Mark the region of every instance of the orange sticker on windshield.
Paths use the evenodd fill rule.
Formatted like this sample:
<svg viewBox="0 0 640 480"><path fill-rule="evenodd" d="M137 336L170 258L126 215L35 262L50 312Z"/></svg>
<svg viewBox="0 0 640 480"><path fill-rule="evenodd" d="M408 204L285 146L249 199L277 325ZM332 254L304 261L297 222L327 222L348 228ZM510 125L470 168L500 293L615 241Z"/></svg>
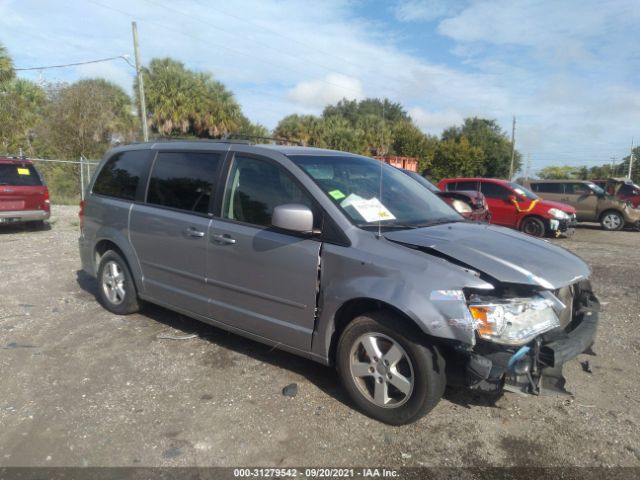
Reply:
<svg viewBox="0 0 640 480"><path fill-rule="evenodd" d="M17 173L20 175L30 175L30 170L27 168L17 168Z"/></svg>

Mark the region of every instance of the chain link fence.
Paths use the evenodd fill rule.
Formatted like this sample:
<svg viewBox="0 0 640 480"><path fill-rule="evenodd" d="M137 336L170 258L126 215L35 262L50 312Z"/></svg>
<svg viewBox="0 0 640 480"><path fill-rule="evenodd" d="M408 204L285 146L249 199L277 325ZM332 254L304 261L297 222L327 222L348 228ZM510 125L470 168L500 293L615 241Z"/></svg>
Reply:
<svg viewBox="0 0 640 480"><path fill-rule="evenodd" d="M49 189L52 203L65 204L76 204L83 199L93 173L99 162L95 160L88 160L82 156L77 160L47 159L25 157L33 162L42 176Z"/></svg>

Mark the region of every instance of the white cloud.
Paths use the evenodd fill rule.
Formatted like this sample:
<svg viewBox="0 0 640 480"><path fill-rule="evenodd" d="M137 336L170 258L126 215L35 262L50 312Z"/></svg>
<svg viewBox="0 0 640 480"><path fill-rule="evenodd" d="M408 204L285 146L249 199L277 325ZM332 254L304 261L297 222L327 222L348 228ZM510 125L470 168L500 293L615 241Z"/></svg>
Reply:
<svg viewBox="0 0 640 480"><path fill-rule="evenodd" d="M445 0L401 0L396 6L394 10L395 17L401 22L431 21L449 14L456 9L452 3Z"/></svg>
<svg viewBox="0 0 640 480"><path fill-rule="evenodd" d="M424 132L438 135L445 129L452 126L462 124L464 120L464 116L460 113L454 110L450 110L434 112L428 111L420 107L413 107L408 110L409 114L419 128L423 130Z"/></svg>
<svg viewBox="0 0 640 480"><path fill-rule="evenodd" d="M455 16L443 20L438 27L439 32L457 41L465 43L482 42L495 45L516 45L532 47L547 55L551 55L562 61L581 61L590 60L591 56L589 41L598 38L606 42L608 36L626 25L632 25L640 19L640 11L635 0L623 0L615 2L603 2L599 0L567 0L559 2L544 2L537 0L482 0L473 3Z"/></svg>
<svg viewBox="0 0 640 480"><path fill-rule="evenodd" d="M115 60L111 62L88 64L76 67L77 76L82 79L87 78L102 78L118 85L128 92L130 91L135 75L135 69L124 62L124 60Z"/></svg>
<svg viewBox="0 0 640 480"><path fill-rule="evenodd" d="M290 90L287 96L289 99L303 106L320 108L330 104L335 103L344 98L358 100L364 98L364 95L361 81L355 78L335 73L327 74L323 79L299 82L294 88Z"/></svg>

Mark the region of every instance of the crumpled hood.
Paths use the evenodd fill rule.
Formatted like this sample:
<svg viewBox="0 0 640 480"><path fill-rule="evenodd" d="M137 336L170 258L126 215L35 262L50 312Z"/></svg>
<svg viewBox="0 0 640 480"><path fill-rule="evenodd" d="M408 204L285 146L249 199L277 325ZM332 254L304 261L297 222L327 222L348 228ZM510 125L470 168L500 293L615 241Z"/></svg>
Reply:
<svg viewBox="0 0 640 480"><path fill-rule="evenodd" d="M501 282L538 286L551 290L563 287L589 277L591 273L589 266L576 255L562 248L543 240L537 239L506 228L472 223L459 222L410 230L392 231L384 234L385 238L391 241L421 247L427 251L431 250L462 263Z"/></svg>

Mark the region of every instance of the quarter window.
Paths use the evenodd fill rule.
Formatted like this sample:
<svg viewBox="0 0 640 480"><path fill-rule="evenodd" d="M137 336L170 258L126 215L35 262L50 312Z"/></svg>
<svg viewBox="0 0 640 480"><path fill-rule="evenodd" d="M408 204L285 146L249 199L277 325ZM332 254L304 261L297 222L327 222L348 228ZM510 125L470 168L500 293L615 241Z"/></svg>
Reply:
<svg viewBox="0 0 640 480"><path fill-rule="evenodd" d="M269 162L252 158L236 157L231 168L226 189L223 213L223 218L235 220L260 226L267 227L271 225L273 210L276 206L287 204L303 204L313 209L313 203L309 197L284 169ZM314 210L314 228L319 228L321 216Z"/></svg>
<svg viewBox="0 0 640 480"><path fill-rule="evenodd" d="M209 212L210 199L213 195L221 159L219 154L200 152L160 152L157 157L151 173L147 198L147 203L186 211L190 211L205 214Z"/></svg>
<svg viewBox="0 0 640 480"><path fill-rule="evenodd" d="M139 182L139 181L145 170L149 153L147 150L125 152L115 156L108 160L100 172L96 180L92 192L98 194L128 200L134 200Z"/></svg>

